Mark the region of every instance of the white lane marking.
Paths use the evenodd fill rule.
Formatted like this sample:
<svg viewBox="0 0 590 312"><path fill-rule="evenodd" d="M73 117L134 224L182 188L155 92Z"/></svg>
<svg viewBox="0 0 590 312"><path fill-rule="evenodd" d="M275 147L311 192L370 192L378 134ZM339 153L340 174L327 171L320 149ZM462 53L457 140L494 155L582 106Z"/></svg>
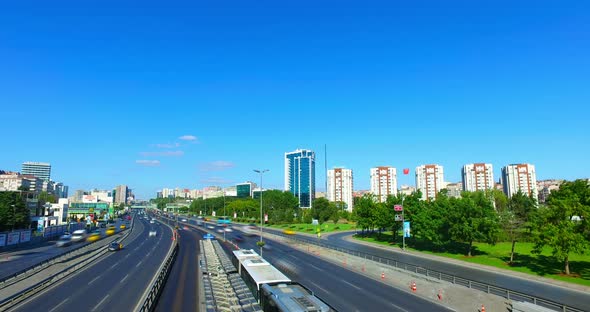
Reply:
<svg viewBox="0 0 590 312"><path fill-rule="evenodd" d="M88 283L89 285L96 281L97 279L101 277L100 275L96 277Z"/></svg>
<svg viewBox="0 0 590 312"><path fill-rule="evenodd" d="M329 294L330 292L320 286L313 282L309 282L318 288Z"/></svg>
<svg viewBox="0 0 590 312"><path fill-rule="evenodd" d="M361 288L355 285L344 280L343 281L343 282L358 290L361 290Z"/></svg>
<svg viewBox="0 0 590 312"><path fill-rule="evenodd" d="M125 257L125 258L129 257L130 254L128 253Z"/></svg>
<svg viewBox="0 0 590 312"><path fill-rule="evenodd" d="M109 294L107 294L92 310L90 311L94 311L97 310L102 303L111 295Z"/></svg>
<svg viewBox="0 0 590 312"><path fill-rule="evenodd" d="M119 263L120 262L116 262L115 264L110 267L110 269L112 269L116 267Z"/></svg>
<svg viewBox="0 0 590 312"><path fill-rule="evenodd" d="M129 275L128 273L120 282L121 283L123 283Z"/></svg>
<svg viewBox="0 0 590 312"><path fill-rule="evenodd" d="M391 305L395 307L395 308L400 310L402 311L409 312L409 311L397 305L390 302Z"/></svg>
<svg viewBox="0 0 590 312"><path fill-rule="evenodd" d="M54 311L59 307L65 303L70 299L68 298L66 298L66 299L61 302L61 303L57 305L53 308L50 310L49 311L49 312L53 312Z"/></svg>
<svg viewBox="0 0 590 312"><path fill-rule="evenodd" d="M141 265L142 261L139 261L136 265L136 267L139 267Z"/></svg>

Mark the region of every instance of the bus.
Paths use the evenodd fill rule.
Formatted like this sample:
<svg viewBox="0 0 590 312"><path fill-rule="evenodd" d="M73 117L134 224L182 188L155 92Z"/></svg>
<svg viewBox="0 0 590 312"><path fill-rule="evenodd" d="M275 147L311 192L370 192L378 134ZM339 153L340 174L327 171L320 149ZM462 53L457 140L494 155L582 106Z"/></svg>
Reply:
<svg viewBox="0 0 590 312"><path fill-rule="evenodd" d="M221 216L217 218L217 224L220 225L224 225L231 224L231 221L229 217L225 216Z"/></svg>

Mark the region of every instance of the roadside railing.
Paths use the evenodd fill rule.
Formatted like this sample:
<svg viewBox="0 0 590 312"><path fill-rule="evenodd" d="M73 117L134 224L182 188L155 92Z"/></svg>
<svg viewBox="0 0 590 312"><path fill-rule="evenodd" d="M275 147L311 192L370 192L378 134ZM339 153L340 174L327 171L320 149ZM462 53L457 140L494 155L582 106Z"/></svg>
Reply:
<svg viewBox="0 0 590 312"><path fill-rule="evenodd" d="M154 311L158 301L169 275L173 265L177 257L178 252L179 248L178 240L175 239L168 253L164 262L160 266L156 274L147 288L145 288L150 290L144 294L138 304L134 310L143 312L150 311Z"/></svg>
<svg viewBox="0 0 590 312"><path fill-rule="evenodd" d="M106 236L95 242L82 244L76 248L41 261L26 268L0 278L0 289L7 287L36 273L56 263L67 261L90 254L96 250L95 243L98 243L109 236ZM128 230L126 229L122 231Z"/></svg>
<svg viewBox="0 0 590 312"><path fill-rule="evenodd" d="M15 306L51 285L56 283L72 274L79 272L79 270L85 268L89 262L90 263L104 254L108 250L102 246L93 249L69 259L65 259L58 262L62 262L75 260L89 254L93 254L91 256L81 261L70 267L65 268L38 282L33 285L6 298L0 299L0 312L8 310ZM22 278L15 282L9 281L10 285L4 285L6 287L23 280L32 275L44 269L57 262L57 258L63 257L63 254L53 258L53 262L49 261L44 261L45 264L43 268L37 269L33 272L32 269L28 270L30 272L26 277ZM131 234L133 227L133 222L132 225L129 229L129 231L125 231L121 241ZM95 242L72 251L70 253L77 251L81 248L94 245ZM34 267L39 267L39 265L35 265Z"/></svg>
<svg viewBox="0 0 590 312"><path fill-rule="evenodd" d="M539 306L557 311L570 312L585 312L583 310L561 303L501 287L464 278L400 261L363 252L348 249L336 246L313 239L306 239L295 237L272 231L272 234L284 237L293 241L310 244L344 253L369 260L400 269L451 283L502 297L511 300L532 303Z"/></svg>

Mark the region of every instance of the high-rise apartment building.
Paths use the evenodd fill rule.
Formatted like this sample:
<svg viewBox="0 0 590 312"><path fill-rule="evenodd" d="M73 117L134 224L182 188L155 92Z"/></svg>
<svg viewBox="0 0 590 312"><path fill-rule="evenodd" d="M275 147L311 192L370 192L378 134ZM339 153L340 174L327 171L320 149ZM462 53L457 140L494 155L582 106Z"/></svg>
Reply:
<svg viewBox="0 0 590 312"><path fill-rule="evenodd" d="M370 169L370 181L371 193L376 196L380 202L385 202L389 195L397 195L397 177L396 168L387 166L381 166L379 167L375 167Z"/></svg>
<svg viewBox="0 0 590 312"><path fill-rule="evenodd" d="M423 200L430 199L435 199L438 192L445 186L444 181L444 176L443 167L439 165L433 164L423 165L416 167L416 188L421 191Z"/></svg>
<svg viewBox="0 0 590 312"><path fill-rule="evenodd" d="M311 205L315 197L315 154L313 151L304 149L297 149L296 151L285 153L285 190L294 194L299 199L299 206L302 208L311 208Z"/></svg>
<svg viewBox="0 0 590 312"><path fill-rule="evenodd" d="M538 193L536 177L535 166L530 164L511 164L502 168L502 183L505 194L509 197L515 194L520 190L525 194L536 199L538 198Z"/></svg>
<svg viewBox="0 0 590 312"><path fill-rule="evenodd" d="M128 193L128 189L126 185L120 185L116 187L115 192L115 204L122 204L120 203L126 204L127 202Z"/></svg>
<svg viewBox="0 0 590 312"><path fill-rule="evenodd" d="M345 210L352 212L353 206L353 175L351 169L335 168L328 170L327 175L328 180L327 183L328 190L327 191L327 196L328 200L335 202L341 202L345 204L345 207L340 207Z"/></svg>
<svg viewBox="0 0 590 312"><path fill-rule="evenodd" d="M462 178L463 190L472 192L477 191L482 191L489 190L493 189L495 184L493 176L493 169L492 164L482 163L475 163L473 164L466 164L462 169Z"/></svg>
<svg viewBox="0 0 590 312"><path fill-rule="evenodd" d="M26 175L32 175L37 177L45 181L49 181L51 173L51 166L49 163L35 162L24 162L22 165L22 169L21 174Z"/></svg>

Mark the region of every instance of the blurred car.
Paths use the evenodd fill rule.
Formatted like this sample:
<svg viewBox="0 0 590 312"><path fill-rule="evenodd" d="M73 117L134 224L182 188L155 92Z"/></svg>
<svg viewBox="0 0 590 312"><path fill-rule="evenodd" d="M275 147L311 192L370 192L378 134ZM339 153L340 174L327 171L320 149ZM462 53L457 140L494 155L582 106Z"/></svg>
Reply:
<svg viewBox="0 0 590 312"><path fill-rule="evenodd" d="M100 232L95 231L90 234L86 240L89 242L94 242L100 239Z"/></svg>
<svg viewBox="0 0 590 312"><path fill-rule="evenodd" d="M294 235L295 233L295 231L290 229L287 229L283 230L283 233L289 235Z"/></svg>
<svg viewBox="0 0 590 312"><path fill-rule="evenodd" d="M219 233L223 233L224 231L224 227L219 225L218 225L215 230L215 231Z"/></svg>
<svg viewBox="0 0 590 312"><path fill-rule="evenodd" d="M244 241L244 237L243 236L239 234L235 234L234 236L234 240L238 242L240 242Z"/></svg>
<svg viewBox="0 0 590 312"><path fill-rule="evenodd" d="M110 242L108 249L110 251L117 251L122 249L123 247L124 246L120 243L115 241L111 243Z"/></svg>
<svg viewBox="0 0 590 312"><path fill-rule="evenodd" d="M184 231L185 230L189 230L189 227L185 225L186 226L183 226Z"/></svg>
<svg viewBox="0 0 590 312"><path fill-rule="evenodd" d="M106 235L109 236L114 235L116 231L116 228L113 226L109 226L105 232Z"/></svg>
<svg viewBox="0 0 590 312"><path fill-rule="evenodd" d="M76 242L83 241L86 237L86 230L78 230L74 231L71 237L72 242Z"/></svg>
<svg viewBox="0 0 590 312"><path fill-rule="evenodd" d="M205 239L214 239L215 237L211 234L210 233L206 233L203 237Z"/></svg>
<svg viewBox="0 0 590 312"><path fill-rule="evenodd" d="M215 227L213 225L209 224L207 226L208 229L215 229Z"/></svg>
<svg viewBox="0 0 590 312"><path fill-rule="evenodd" d="M153 224L156 222L153 220L148 221L151 223L149 224Z"/></svg>
<svg viewBox="0 0 590 312"><path fill-rule="evenodd" d="M120 227L121 231L122 230L126 229L126 225L125 224L121 224Z"/></svg>
<svg viewBox="0 0 590 312"><path fill-rule="evenodd" d="M257 228L253 225L251 224L242 227L242 231L243 231L245 235L250 236L252 236L256 234L256 232Z"/></svg>
<svg viewBox="0 0 590 312"><path fill-rule="evenodd" d="M187 222L187 219L183 218L182 220L181 218L181 222Z"/></svg>
<svg viewBox="0 0 590 312"><path fill-rule="evenodd" d="M61 237L60 235L60 239L71 239L72 235L71 233L66 231L66 233L65 231Z"/></svg>
<svg viewBox="0 0 590 312"><path fill-rule="evenodd" d="M233 229L230 227L225 227L224 231L227 232L233 232Z"/></svg>
<svg viewBox="0 0 590 312"><path fill-rule="evenodd" d="M56 246L59 247L63 247L71 245L72 243L71 237L67 236L63 236L56 242Z"/></svg>
<svg viewBox="0 0 590 312"><path fill-rule="evenodd" d="M157 236L157 232L154 230L150 230L149 233L149 237L155 236L153 237Z"/></svg>

